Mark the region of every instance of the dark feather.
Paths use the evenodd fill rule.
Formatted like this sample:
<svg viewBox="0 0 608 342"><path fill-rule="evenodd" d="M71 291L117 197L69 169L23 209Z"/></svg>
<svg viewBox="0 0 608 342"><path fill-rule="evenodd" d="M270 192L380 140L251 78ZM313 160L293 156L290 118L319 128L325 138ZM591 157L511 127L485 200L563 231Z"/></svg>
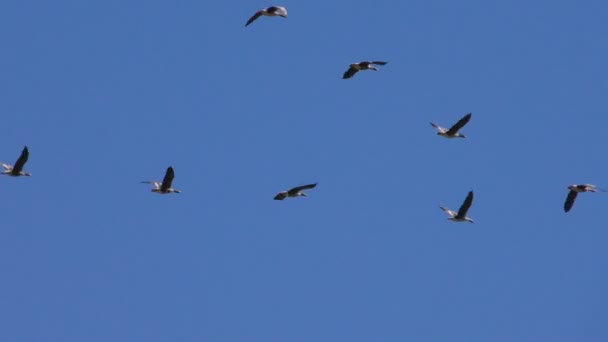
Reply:
<svg viewBox="0 0 608 342"><path fill-rule="evenodd" d="M23 149L21 154L17 161L16 161L12 171L15 175L22 171L23 168L29 157L29 151L26 145Z"/></svg>
<svg viewBox="0 0 608 342"><path fill-rule="evenodd" d="M380 66L385 65L387 64L387 62L379 61L378 61L374 61L369 64L382 65Z"/></svg>
<svg viewBox="0 0 608 342"><path fill-rule="evenodd" d="M172 182L174 178L174 170L171 166L167 168L166 173L162 182L160 190L164 192L171 188Z"/></svg>
<svg viewBox="0 0 608 342"><path fill-rule="evenodd" d="M287 196L287 192L281 192L277 194L274 198L274 200L284 200Z"/></svg>
<svg viewBox="0 0 608 342"><path fill-rule="evenodd" d="M467 124L471 118L472 114L473 113L468 113L449 129L446 133L448 135L452 135L456 134L459 130Z"/></svg>
<svg viewBox="0 0 608 342"><path fill-rule="evenodd" d="M258 11L248 20L245 26L247 27L249 25L261 16L263 12L262 11Z"/></svg>
<svg viewBox="0 0 608 342"><path fill-rule="evenodd" d="M468 211L472 204L473 200L473 191L470 191L467 196L465 200L459 209L457 216L457 218L462 218L466 217Z"/></svg>
<svg viewBox="0 0 608 342"><path fill-rule="evenodd" d="M315 186L316 188L317 183L313 183L315 184L302 185L302 186L295 187L289 190L288 191L288 195L293 196L300 192L300 191L314 188Z"/></svg>
<svg viewBox="0 0 608 342"><path fill-rule="evenodd" d="M571 209L577 197L578 193L576 191L572 191L572 189L568 194L568 195L564 204L564 210L565 212L569 212Z"/></svg>
<svg viewBox="0 0 608 342"><path fill-rule="evenodd" d="M358 71L358 70L352 67L350 67L343 75L343 79L348 79L354 76Z"/></svg>

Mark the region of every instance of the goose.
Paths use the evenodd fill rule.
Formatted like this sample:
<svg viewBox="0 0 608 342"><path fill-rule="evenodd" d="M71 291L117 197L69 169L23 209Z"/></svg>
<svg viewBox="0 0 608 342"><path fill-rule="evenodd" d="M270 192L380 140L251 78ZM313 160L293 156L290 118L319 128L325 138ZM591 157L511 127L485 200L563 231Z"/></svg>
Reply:
<svg viewBox="0 0 608 342"><path fill-rule="evenodd" d="M274 200L284 200L285 198L292 197L307 196L307 194L302 190L312 189L316 187L317 183L313 183L315 184L302 185L302 186L295 187L289 190L280 192L274 197Z"/></svg>
<svg viewBox="0 0 608 342"><path fill-rule="evenodd" d="M451 217L447 219L456 222L465 222L475 223L472 219L466 216L468 211L472 204L473 200L473 191L470 191L458 211L458 213L444 207L438 206Z"/></svg>
<svg viewBox="0 0 608 342"><path fill-rule="evenodd" d="M457 137L464 138L466 136L458 132L462 128L468 123L471 118L472 113L468 113L449 129L440 126L432 122L430 124L438 130L437 135L439 135L448 138L453 138Z"/></svg>
<svg viewBox="0 0 608 342"><path fill-rule="evenodd" d="M245 26L247 26L246 27L252 23L261 16L280 16L284 18L287 18L288 14L286 8L281 6L270 6L270 7L262 9L256 12L247 22Z"/></svg>
<svg viewBox="0 0 608 342"><path fill-rule="evenodd" d="M598 189L595 185L591 184L576 184L568 186L569 192L567 196L566 200L564 204L564 211L568 213L571 209L576 199L579 192L589 192L606 191L604 190Z"/></svg>
<svg viewBox="0 0 608 342"><path fill-rule="evenodd" d="M181 190L176 189L172 188L172 182L174 178L174 170L172 166L167 168L164 178L162 182L152 181L142 181L142 183L152 184L155 187L150 191L162 194L177 193L181 193Z"/></svg>
<svg viewBox="0 0 608 342"><path fill-rule="evenodd" d="M2 174L15 177L22 176L31 176L31 174L22 170L29 157L29 151L27 146L25 146L22 151L20 156L15 163L15 165L5 164L3 163L1 164L4 169Z"/></svg>
<svg viewBox="0 0 608 342"><path fill-rule="evenodd" d="M382 66L387 64L387 62L377 61L361 61L363 62L356 63L352 63L349 68L343 75L343 79L348 79L354 76L358 71L363 70L371 70L378 71L378 68L374 65L378 65Z"/></svg>

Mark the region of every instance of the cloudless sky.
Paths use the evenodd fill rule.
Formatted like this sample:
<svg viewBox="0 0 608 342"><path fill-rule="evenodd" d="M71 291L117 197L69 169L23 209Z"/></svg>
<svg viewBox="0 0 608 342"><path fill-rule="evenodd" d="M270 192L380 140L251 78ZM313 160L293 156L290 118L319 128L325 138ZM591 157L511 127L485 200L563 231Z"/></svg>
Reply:
<svg viewBox="0 0 608 342"><path fill-rule="evenodd" d="M30 342L183 341L337 342L390 341L608 341L608 223L608 194L581 194L569 214L561 209L570 183L592 183L608 188L607 132L608 51L605 1L358 0L306 1L286 0L288 19L262 17L245 29L244 24L256 10L274 4L261 1L4 0L0 5L0 104L1 130L0 161L14 163L24 145L30 148L29 177L0 177L0 341ZM470 189L476 192L470 214L476 224L450 223L438 204L457 210ZM436 136L430 120L448 127L469 111L474 117L462 131L468 138L449 140ZM143 180L161 180L168 165L175 167L174 186L184 192L165 196L153 194ZM313 181L320 184L306 197L273 202L276 192ZM349 64L363 60L387 60L386 66L341 80Z"/></svg>

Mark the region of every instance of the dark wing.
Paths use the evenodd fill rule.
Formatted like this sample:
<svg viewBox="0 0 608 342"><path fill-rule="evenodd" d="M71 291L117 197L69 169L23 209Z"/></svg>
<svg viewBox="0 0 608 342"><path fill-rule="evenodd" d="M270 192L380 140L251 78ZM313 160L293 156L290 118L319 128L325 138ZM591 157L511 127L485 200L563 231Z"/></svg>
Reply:
<svg viewBox="0 0 608 342"><path fill-rule="evenodd" d="M473 202L473 191L470 191L467 196L465 200L459 209L457 216L457 217L462 218L466 217L466 215Z"/></svg>
<svg viewBox="0 0 608 342"><path fill-rule="evenodd" d="M449 135L453 135L455 134L470 121L472 114L473 113L468 113L455 124L445 133Z"/></svg>
<svg viewBox="0 0 608 342"><path fill-rule="evenodd" d="M259 10L261 11L256 12L247 22L245 26L247 26L249 25L257 19L262 15L263 11Z"/></svg>
<svg viewBox="0 0 608 342"><path fill-rule="evenodd" d="M160 190L163 191L167 191L170 187L171 189L172 182L174 178L174 170L170 165L167 170L162 183Z"/></svg>
<svg viewBox="0 0 608 342"><path fill-rule="evenodd" d="M372 61L374 62L370 62L370 64L381 65L386 65L387 63L388 62L378 61Z"/></svg>
<svg viewBox="0 0 608 342"><path fill-rule="evenodd" d="M267 12L272 14L276 13L279 9L277 6L271 6L266 9Z"/></svg>
<svg viewBox="0 0 608 342"><path fill-rule="evenodd" d="M289 190L288 193L290 195L294 195L298 193L303 190L311 189L315 187L316 187L317 183L313 183L315 184L302 185L302 186L295 187Z"/></svg>
<svg viewBox="0 0 608 342"><path fill-rule="evenodd" d="M284 200L287 196L287 192L281 192L277 194L274 198L274 200Z"/></svg>
<svg viewBox="0 0 608 342"><path fill-rule="evenodd" d="M350 67L343 75L343 79L347 79L353 77L358 71L358 70L352 67Z"/></svg>
<svg viewBox="0 0 608 342"><path fill-rule="evenodd" d="M26 145L23 149L21 154L17 161L16 161L12 171L14 173L18 173L22 171L23 167L27 161L29 157L29 151Z"/></svg>
<svg viewBox="0 0 608 342"><path fill-rule="evenodd" d="M571 190L568 194L568 195L564 204L564 210L565 212L569 212L571 209L574 203L578 193L574 191Z"/></svg>

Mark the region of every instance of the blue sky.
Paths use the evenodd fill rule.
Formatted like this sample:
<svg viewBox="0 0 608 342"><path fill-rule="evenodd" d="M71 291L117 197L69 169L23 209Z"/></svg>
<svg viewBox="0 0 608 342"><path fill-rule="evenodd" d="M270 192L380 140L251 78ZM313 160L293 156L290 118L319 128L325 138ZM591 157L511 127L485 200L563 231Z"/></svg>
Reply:
<svg viewBox="0 0 608 342"><path fill-rule="evenodd" d="M0 178L0 193L4 196L0 221L0 339L4 341L267 341L608 341L608 263L607 194L582 194L568 215L561 210L569 184L590 182L608 188L606 147L606 96L608 90L605 1L388 1L284 1L290 18L261 18L246 29L243 24L258 9L273 4L255 1L5 1L0 6L0 111L3 121L0 161L13 163L25 144L30 147L29 178ZM474 117L463 130L468 139L448 140L435 136L430 120L448 126L469 111ZM470 189L476 193L470 213L476 224L453 224L438 207L439 203L456 210ZM168 165L175 167L174 186L184 191L180 195L156 196L142 180L161 179ZM379 72L361 72L348 81L340 78L350 63L362 60L388 60ZM307 198L273 201L276 192L308 182L320 182Z"/></svg>

